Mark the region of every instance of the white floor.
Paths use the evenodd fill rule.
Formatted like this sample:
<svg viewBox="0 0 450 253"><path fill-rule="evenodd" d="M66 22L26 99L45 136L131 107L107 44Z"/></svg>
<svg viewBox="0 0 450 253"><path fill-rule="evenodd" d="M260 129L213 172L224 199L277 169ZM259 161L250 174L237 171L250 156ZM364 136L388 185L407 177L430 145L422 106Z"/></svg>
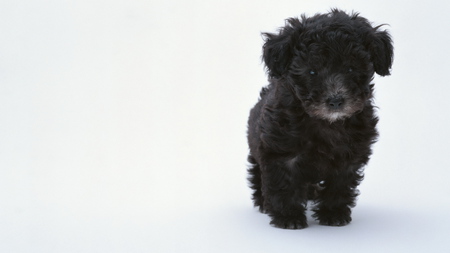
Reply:
<svg viewBox="0 0 450 253"><path fill-rule="evenodd" d="M0 252L65 252L406 252L450 252L450 218L449 155L450 134L448 65L450 37L446 31L450 24L447 13L450 3L444 1L407 3L400 1L341 1L339 5L332 1L211 1L207 2L177 1L6 1L0 4L0 167ZM256 211L252 206L246 180L246 122L249 110L256 101L260 88L267 83L260 57L262 41L260 31L276 31L286 17L327 11L332 7L356 10L376 24L388 23L395 45L395 60L391 77L376 78L376 102L379 107L380 137L360 188L361 194L350 225L338 228L321 226L311 219L305 230L282 230L271 227L267 216Z"/></svg>

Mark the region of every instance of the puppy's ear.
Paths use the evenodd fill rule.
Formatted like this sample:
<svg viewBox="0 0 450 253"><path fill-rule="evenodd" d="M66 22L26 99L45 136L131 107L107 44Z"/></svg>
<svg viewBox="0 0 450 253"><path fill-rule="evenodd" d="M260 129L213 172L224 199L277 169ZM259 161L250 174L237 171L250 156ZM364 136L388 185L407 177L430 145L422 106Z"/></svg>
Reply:
<svg viewBox="0 0 450 253"><path fill-rule="evenodd" d="M376 73L382 76L390 75L390 69L392 65L393 59L393 50L392 39L387 31L376 31L380 26L374 28L375 31L373 35L370 39L371 41L369 45L369 49L372 59L374 65L374 69Z"/></svg>
<svg viewBox="0 0 450 253"><path fill-rule="evenodd" d="M281 28L278 34L268 33L264 33L262 34L265 40L265 43L263 47L263 59L267 69L269 77L274 78L278 78L282 76L288 69L292 59L294 53L294 49L295 37L294 35L301 24L299 20L295 18L286 20L286 27Z"/></svg>

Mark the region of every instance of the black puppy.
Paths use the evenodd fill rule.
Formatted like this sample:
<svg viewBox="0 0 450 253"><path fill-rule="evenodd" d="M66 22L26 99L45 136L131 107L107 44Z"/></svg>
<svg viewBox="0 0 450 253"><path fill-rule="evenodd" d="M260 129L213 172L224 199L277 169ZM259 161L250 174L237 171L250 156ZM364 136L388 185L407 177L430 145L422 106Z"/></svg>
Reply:
<svg viewBox="0 0 450 253"><path fill-rule="evenodd" d="M330 13L309 17L287 19L285 27L281 28L277 34L265 33L265 43L263 47L263 59L267 68L270 84L261 91L259 101L251 111L248 123L248 139L250 150L249 160L250 164L249 175L250 186L254 191L253 195L254 205L271 217L271 224L279 228L299 229L307 227L305 212L308 199L315 201L314 216L322 225L341 226L348 224L351 220L351 207L355 206L358 185L363 178L362 168L368 161L371 154L371 145L376 141L377 135L376 125L378 120L374 112L372 101L373 86L372 82L374 73L384 76L389 75L393 59L393 48L390 36L386 31L381 31L380 26L372 27L368 20L356 14L349 15L342 11L334 9Z"/></svg>

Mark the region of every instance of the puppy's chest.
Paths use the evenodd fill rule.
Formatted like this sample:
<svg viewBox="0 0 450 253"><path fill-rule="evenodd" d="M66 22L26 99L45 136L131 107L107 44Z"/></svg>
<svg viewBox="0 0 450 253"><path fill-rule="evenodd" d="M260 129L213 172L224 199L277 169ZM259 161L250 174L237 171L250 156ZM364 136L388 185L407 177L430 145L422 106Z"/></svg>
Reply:
<svg viewBox="0 0 450 253"><path fill-rule="evenodd" d="M343 126L335 128L334 127L308 126L304 127L300 126L291 130L293 133L294 138L290 139L293 155L300 155L305 158L322 159L329 159L334 160L341 157L346 157L350 153L354 153L358 151L354 149L361 140L359 136L348 130Z"/></svg>

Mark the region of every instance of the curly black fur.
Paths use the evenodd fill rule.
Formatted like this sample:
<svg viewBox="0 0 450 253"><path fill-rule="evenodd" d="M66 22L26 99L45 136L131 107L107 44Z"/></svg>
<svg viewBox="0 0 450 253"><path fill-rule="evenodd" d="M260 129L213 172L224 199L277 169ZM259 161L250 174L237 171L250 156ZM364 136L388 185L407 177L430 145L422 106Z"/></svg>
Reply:
<svg viewBox="0 0 450 253"><path fill-rule="evenodd" d="M371 146L377 139L376 125L378 120L375 115L372 100L373 86L372 82L374 73L384 76L389 75L393 57L393 48L391 39L388 33L380 30L380 26L374 27L364 18L356 14L348 14L334 8L330 13L306 17L288 19L285 26L275 34L265 32L265 43L263 47L263 58L268 72L270 84L262 89L259 101L251 111L248 123L248 141L250 149L249 162L249 180L253 193L253 203L272 218L271 224L277 227L295 229L307 227L305 212L308 200L314 200L314 217L323 225L340 226L348 224L351 220L351 207L355 206L358 193L356 189L363 177L363 166L367 164L371 151Z"/></svg>

